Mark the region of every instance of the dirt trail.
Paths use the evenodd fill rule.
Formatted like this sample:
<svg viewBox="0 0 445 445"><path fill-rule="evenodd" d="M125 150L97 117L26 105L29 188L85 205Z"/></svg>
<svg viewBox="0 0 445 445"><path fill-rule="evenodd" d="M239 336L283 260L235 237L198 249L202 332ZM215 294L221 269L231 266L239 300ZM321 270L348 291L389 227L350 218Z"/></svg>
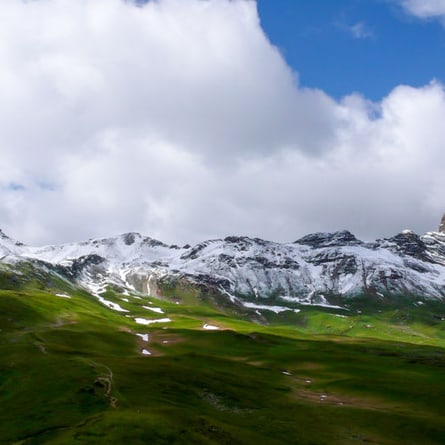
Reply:
<svg viewBox="0 0 445 445"><path fill-rule="evenodd" d="M94 382L94 385L104 388L104 395L109 401L110 405L114 408L116 408L118 400L117 398L111 395L113 388L113 373L111 369L107 366L103 364L98 363L92 360L82 358L81 360L85 362L89 365L94 368L98 371L98 368L102 368L106 371L98 375Z"/></svg>

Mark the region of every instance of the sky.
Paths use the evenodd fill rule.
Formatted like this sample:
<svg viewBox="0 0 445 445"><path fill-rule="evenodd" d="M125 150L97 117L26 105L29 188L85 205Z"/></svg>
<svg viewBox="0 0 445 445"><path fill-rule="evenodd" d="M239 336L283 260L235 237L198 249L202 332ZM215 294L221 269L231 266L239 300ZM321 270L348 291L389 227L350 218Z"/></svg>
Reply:
<svg viewBox="0 0 445 445"><path fill-rule="evenodd" d="M364 240L391 236L407 228L419 233L435 230L445 209L445 92L444 88L445 0L199 0L33 0L1 0L0 5L0 228L12 237L33 245L60 243L136 231L172 244L190 243L237 234L289 243L308 233L348 229Z"/></svg>
<svg viewBox="0 0 445 445"><path fill-rule="evenodd" d="M356 91L375 101L379 101L398 85L402 84L419 87L429 83L434 78L443 80L445 76L445 67L439 55L445 51L445 34L438 16L432 13L423 18L419 5L439 5L436 11L443 14L445 1L421 1L404 3L388 0L278 0L258 0L258 7L262 26L272 43L278 47L289 65L299 73L300 83L306 87L319 88L337 99Z"/></svg>

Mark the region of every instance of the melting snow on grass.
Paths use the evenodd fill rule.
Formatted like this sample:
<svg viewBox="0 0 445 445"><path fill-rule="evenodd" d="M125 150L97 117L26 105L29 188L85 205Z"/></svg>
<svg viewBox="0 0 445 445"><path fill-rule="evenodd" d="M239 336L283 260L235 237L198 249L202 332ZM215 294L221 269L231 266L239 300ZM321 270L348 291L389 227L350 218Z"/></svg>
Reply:
<svg viewBox="0 0 445 445"><path fill-rule="evenodd" d="M96 298L103 304L111 309L112 309L119 312L129 312L129 311L123 308L118 304L105 299L99 295L96 295Z"/></svg>
<svg viewBox="0 0 445 445"><path fill-rule="evenodd" d="M322 295L317 295L314 300L314 294L310 294L306 297L302 298L299 297L283 296L278 297L282 300L293 303L297 303L301 305L313 306L317 306L329 308L348 310L345 307L329 304L325 297Z"/></svg>
<svg viewBox="0 0 445 445"><path fill-rule="evenodd" d="M145 306L142 306L143 308L160 314L164 314L164 312L161 308Z"/></svg>
<svg viewBox="0 0 445 445"><path fill-rule="evenodd" d="M57 293L56 296L63 298L66 298L71 299L72 297L66 294Z"/></svg>
<svg viewBox="0 0 445 445"><path fill-rule="evenodd" d="M243 305L248 308L256 309L267 310L277 313L283 312L286 311L292 311L296 313L300 312L300 309L294 309L286 307L280 306L259 305L254 303L244 302Z"/></svg>
<svg viewBox="0 0 445 445"><path fill-rule="evenodd" d="M171 322L171 319L169 318L165 318L159 319L149 320L142 318L135 318L135 322L142 325L148 325L154 323L166 323Z"/></svg>
<svg viewBox="0 0 445 445"><path fill-rule="evenodd" d="M87 279L84 283L93 295L104 305L108 307L113 310L120 312L130 312L123 308L118 304L110 301L103 298L100 294L106 292L106 287L107 287L106 283L95 283L91 277L87 273Z"/></svg>
<svg viewBox="0 0 445 445"><path fill-rule="evenodd" d="M149 334L147 334L137 333L136 335L141 338L144 342L148 342L149 340Z"/></svg>
<svg viewBox="0 0 445 445"><path fill-rule="evenodd" d="M216 326L210 325L206 323L206 324L203 325L203 329L208 330L219 330L220 328Z"/></svg>

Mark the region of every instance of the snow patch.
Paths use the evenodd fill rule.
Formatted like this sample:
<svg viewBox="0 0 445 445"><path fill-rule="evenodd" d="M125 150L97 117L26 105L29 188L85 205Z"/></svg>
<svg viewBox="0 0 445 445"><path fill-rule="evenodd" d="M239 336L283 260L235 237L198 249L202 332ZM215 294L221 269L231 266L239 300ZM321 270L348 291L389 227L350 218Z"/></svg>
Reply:
<svg viewBox="0 0 445 445"><path fill-rule="evenodd" d="M227 295L232 303L239 301L239 299L232 294L230 293L221 286L219 289L223 294Z"/></svg>
<svg viewBox="0 0 445 445"><path fill-rule="evenodd" d="M116 311L119 312L124 312L128 313L129 311L123 308L118 304L105 299L99 295L96 295L96 298L103 304L111 309Z"/></svg>
<svg viewBox="0 0 445 445"><path fill-rule="evenodd" d="M139 318L139 317L134 319L136 323L143 325L147 325L155 323L167 323L173 321L169 318L164 318L160 319L148 320L143 318Z"/></svg>
<svg viewBox="0 0 445 445"><path fill-rule="evenodd" d="M263 305L247 302L243 302L243 305L248 308L255 309L268 310L278 314L279 313L286 311L292 311L296 313L300 312L300 309L294 309L287 307L279 306L275 306Z"/></svg>
<svg viewBox="0 0 445 445"><path fill-rule="evenodd" d="M150 353L149 351L145 349L141 349L143 350L141 351L143 355L151 355L151 351Z"/></svg>
<svg viewBox="0 0 445 445"><path fill-rule="evenodd" d="M329 303L323 295L318 295L314 297L312 292L306 297L300 298L302 297L281 296L279 297L281 300L306 306L316 306L330 308L335 309L339 309L348 310L341 306L333 305Z"/></svg>
<svg viewBox="0 0 445 445"><path fill-rule="evenodd" d="M210 325L206 323L206 324L203 325L203 329L208 330L220 330L220 328L216 326L212 325Z"/></svg>
<svg viewBox="0 0 445 445"><path fill-rule="evenodd" d="M164 312L161 308L145 306L142 306L143 308L160 314L164 314Z"/></svg>
<svg viewBox="0 0 445 445"><path fill-rule="evenodd" d="M55 295L62 298L66 298L70 299L72 298L71 296L67 294L58 293L56 294Z"/></svg>
<svg viewBox="0 0 445 445"><path fill-rule="evenodd" d="M145 333L146 334L136 333L137 336L141 338L144 342L148 342L149 340L149 334Z"/></svg>

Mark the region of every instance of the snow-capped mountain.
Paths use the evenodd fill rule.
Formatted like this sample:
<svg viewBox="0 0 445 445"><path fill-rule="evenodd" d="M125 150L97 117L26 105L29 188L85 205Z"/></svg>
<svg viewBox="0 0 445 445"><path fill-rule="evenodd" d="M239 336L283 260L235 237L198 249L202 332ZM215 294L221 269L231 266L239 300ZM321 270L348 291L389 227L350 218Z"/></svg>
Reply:
<svg viewBox="0 0 445 445"><path fill-rule="evenodd" d="M372 295L381 298L388 295L404 295L429 299L445 299L445 233L429 232L421 237L410 231L404 231L391 238L368 242L361 241L348 231L331 233L317 233L306 236L292 243L276 243L256 238L234 237L206 241L193 246L172 246L136 233L129 233L115 237L54 246L30 247L15 241L0 232L0 261L6 263L29 261L47 267L57 267L78 283L98 295L111 283L126 292L135 291L150 294L159 293L158 282L170 278L178 278L206 287L225 295L233 301L243 302L270 298L284 303L315 304L331 304L345 298L361 295Z"/></svg>
<svg viewBox="0 0 445 445"><path fill-rule="evenodd" d="M24 245L19 242L15 241L10 238L0 229L0 258L8 256L20 256L24 251Z"/></svg>

